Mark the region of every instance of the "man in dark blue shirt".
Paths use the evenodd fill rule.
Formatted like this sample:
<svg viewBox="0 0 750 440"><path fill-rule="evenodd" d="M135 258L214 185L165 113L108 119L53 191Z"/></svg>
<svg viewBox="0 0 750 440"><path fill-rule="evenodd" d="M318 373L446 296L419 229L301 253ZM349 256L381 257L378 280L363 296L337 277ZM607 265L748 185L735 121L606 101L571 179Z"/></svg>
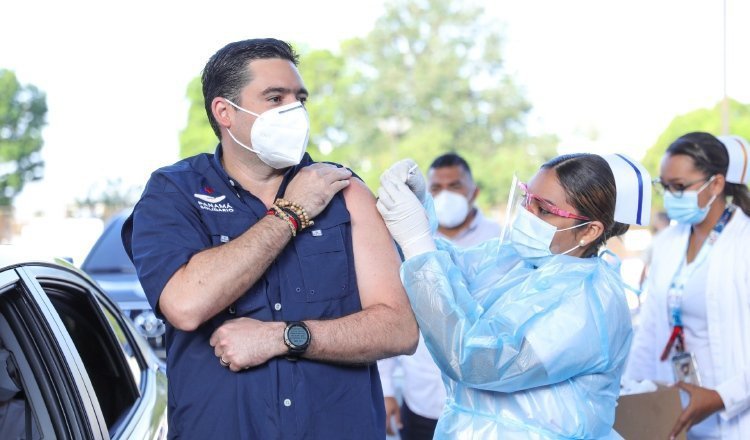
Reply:
<svg viewBox="0 0 750 440"><path fill-rule="evenodd" d="M233 42L217 52L206 65L202 79L207 115L220 141L215 153L195 156L155 171L133 213L123 228L123 238L153 309L167 321L167 369L169 377L169 437L196 439L384 439L384 404L375 360L415 351L418 329L398 275L399 257L367 187L344 167L314 162L305 152L310 127L304 103L308 95L297 69L297 56L288 44L271 38Z"/></svg>

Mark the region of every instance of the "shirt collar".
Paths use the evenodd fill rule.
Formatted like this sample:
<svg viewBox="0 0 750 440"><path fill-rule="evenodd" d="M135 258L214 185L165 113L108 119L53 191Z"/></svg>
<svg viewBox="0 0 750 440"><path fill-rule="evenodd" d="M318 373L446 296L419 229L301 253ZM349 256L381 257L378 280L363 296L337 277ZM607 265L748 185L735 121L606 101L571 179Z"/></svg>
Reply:
<svg viewBox="0 0 750 440"><path fill-rule="evenodd" d="M310 155L306 152L305 152L299 164L288 168L285 173L283 180L278 192L277 197L281 197L284 193L288 184L297 173L301 169L313 163ZM223 180L233 187L242 188L240 184L228 174L222 164L223 152L222 144L220 142L216 148L213 157L213 165Z"/></svg>

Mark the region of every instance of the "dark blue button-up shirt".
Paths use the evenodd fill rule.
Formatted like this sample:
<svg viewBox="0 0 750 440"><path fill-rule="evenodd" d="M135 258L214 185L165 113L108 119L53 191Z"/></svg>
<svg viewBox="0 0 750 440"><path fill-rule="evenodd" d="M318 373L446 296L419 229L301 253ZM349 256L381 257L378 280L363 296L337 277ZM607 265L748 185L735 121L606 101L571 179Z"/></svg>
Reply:
<svg viewBox="0 0 750 440"><path fill-rule="evenodd" d="M189 439L385 439L384 403L376 365L338 365L304 359L296 361L276 357L263 365L236 373L220 365L209 343L210 335L226 320L244 316L264 321L286 321L339 318L361 310L353 259L350 216L340 192L322 213L314 219L315 224L297 235L278 256L262 277L234 304L192 332L183 332L167 324L167 368L169 380L169 438ZM266 205L228 176L221 164L220 145L215 154L202 154L158 170L152 175L140 200L123 228L123 241L136 266L140 280L154 310L162 317L158 309L159 296L170 277L197 252L233 240L266 215ZM289 169L279 190L279 198L299 169L313 162L306 154L300 165Z"/></svg>

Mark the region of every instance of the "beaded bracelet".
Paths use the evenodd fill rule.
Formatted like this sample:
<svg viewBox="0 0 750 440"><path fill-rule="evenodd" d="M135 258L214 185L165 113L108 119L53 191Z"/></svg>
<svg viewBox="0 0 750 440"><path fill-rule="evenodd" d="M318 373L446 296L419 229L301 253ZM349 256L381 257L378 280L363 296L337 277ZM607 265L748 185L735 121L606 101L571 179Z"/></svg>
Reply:
<svg viewBox="0 0 750 440"><path fill-rule="evenodd" d="M270 209L265 213L268 215L272 215L277 217L285 221L289 226L291 231L292 237L296 237L297 230L299 229L296 221L285 212L275 205L272 205Z"/></svg>
<svg viewBox="0 0 750 440"><path fill-rule="evenodd" d="M299 231L313 225L315 224L309 217L304 208L298 204L287 200L282 198L278 198L275 203L275 205L281 208L287 208L294 212L299 220Z"/></svg>
<svg viewBox="0 0 750 440"><path fill-rule="evenodd" d="M297 227L297 231L301 230L300 225L302 224L301 220L297 214L290 208L286 207L281 207L277 209L280 209L290 217L294 222Z"/></svg>

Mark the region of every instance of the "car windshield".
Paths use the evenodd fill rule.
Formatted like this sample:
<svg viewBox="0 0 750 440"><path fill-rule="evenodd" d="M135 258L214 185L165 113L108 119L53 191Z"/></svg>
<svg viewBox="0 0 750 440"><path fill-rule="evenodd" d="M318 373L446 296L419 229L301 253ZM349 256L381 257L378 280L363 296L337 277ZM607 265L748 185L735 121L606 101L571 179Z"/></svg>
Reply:
<svg viewBox="0 0 750 440"><path fill-rule="evenodd" d="M81 267L84 271L90 274L121 273L135 273L135 268L127 255L121 240L121 228L129 213L120 213L114 217L105 228L104 232L92 248Z"/></svg>

